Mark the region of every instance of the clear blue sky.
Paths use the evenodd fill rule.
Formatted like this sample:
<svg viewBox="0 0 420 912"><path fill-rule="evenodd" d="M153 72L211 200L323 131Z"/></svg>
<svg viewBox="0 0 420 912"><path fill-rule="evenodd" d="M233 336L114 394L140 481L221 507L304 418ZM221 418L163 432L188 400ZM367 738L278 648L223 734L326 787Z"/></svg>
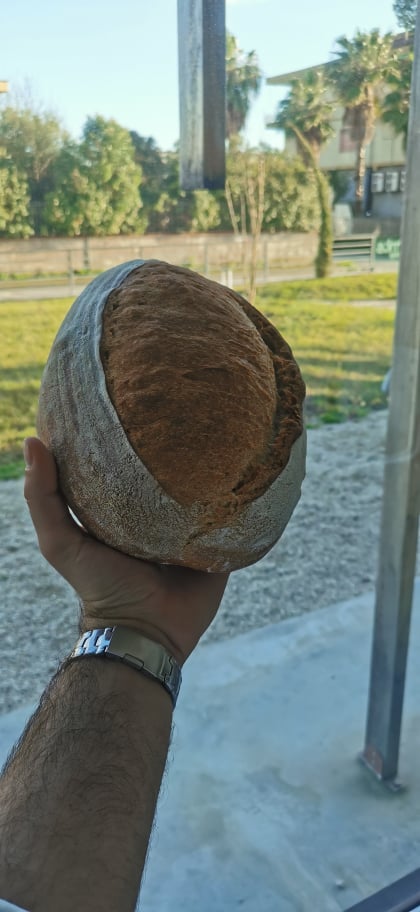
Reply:
<svg viewBox="0 0 420 912"><path fill-rule="evenodd" d="M176 0L72 0L60 3L55 0L19 0L3 4L1 19L0 79L8 79L12 90L28 81L36 98L58 113L67 129L77 138L86 116L98 114L115 119L124 126L155 138L162 149L170 149L178 136ZM366 30L378 27L383 31L398 29L390 0L227 0L227 27L234 33L243 49L256 51L265 77L326 61L331 58L335 38L344 34L351 37L357 27ZM247 137L251 143L268 142L273 145L282 145L281 137L264 128L265 117L273 113L281 94L280 88L265 86L249 118Z"/></svg>

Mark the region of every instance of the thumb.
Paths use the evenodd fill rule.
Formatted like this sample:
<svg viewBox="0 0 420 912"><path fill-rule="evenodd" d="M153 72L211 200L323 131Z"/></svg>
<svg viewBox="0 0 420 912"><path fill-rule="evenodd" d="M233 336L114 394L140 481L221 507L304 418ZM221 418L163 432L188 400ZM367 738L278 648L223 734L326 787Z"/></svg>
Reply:
<svg viewBox="0 0 420 912"><path fill-rule="evenodd" d="M53 456L38 438L32 437L24 441L24 451L26 464L24 494L37 535L40 549L44 557L60 572L68 561L76 557L85 538L84 533L73 520L66 504L59 490L56 464Z"/></svg>

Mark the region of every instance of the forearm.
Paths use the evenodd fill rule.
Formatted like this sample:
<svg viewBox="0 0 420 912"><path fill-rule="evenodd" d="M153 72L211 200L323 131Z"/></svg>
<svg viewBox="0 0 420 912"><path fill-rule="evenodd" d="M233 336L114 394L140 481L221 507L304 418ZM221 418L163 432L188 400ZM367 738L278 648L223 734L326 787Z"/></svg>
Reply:
<svg viewBox="0 0 420 912"><path fill-rule="evenodd" d="M35 912L104 912L130 912L134 910L147 851L157 798L165 765L170 737L172 710L170 698L162 686L127 666L104 658L80 658L62 670L48 688L0 780L0 895Z"/></svg>

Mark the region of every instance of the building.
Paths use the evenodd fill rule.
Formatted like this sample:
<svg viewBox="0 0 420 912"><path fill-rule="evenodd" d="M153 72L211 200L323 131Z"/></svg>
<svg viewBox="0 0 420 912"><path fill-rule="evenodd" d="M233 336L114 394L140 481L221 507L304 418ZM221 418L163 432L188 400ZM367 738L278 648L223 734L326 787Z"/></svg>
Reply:
<svg viewBox="0 0 420 912"><path fill-rule="evenodd" d="M364 202L364 214L382 222L389 221L388 230L392 230L392 223L395 222L394 229L398 230L401 216L405 174L405 153L402 135L396 134L391 126L379 120L376 125L374 137L366 150L366 172ZM350 128L343 125L344 108L338 104L332 115L333 136L322 148L320 158L320 169L327 171L340 171L348 175L348 191L342 196L343 201L351 202L354 198L354 179L356 144L350 136ZM267 84L275 86L289 86L293 79L301 77L311 69L316 70L327 68L330 64L326 63L316 67L307 68L268 78ZM298 155L296 138L286 137L285 148L291 156ZM406 46L409 39L404 35L396 38L400 46Z"/></svg>

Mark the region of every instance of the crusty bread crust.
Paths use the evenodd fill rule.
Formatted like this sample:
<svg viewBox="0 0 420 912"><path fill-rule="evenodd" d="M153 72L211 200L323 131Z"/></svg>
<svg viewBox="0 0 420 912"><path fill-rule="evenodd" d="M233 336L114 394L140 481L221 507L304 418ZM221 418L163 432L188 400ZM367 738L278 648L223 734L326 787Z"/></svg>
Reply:
<svg viewBox="0 0 420 912"><path fill-rule="evenodd" d="M109 395L132 447L165 492L181 505L190 506L196 502L206 507L206 528L219 524L264 492L287 463L292 445L303 430L302 407L305 389L298 367L286 342L268 320L238 294L189 270L158 261L150 261L129 274L123 283L108 296L103 315L103 329L100 350Z"/></svg>
<svg viewBox="0 0 420 912"><path fill-rule="evenodd" d="M290 349L271 324L239 296L192 273L150 261L135 260L118 265L96 277L74 302L60 327L49 354L41 385L37 421L38 434L56 458L62 495L88 532L104 543L134 557L164 564L174 564L212 572L237 570L259 560L281 536L298 501L305 472L306 436L302 423L303 384ZM242 437L250 452L242 453L231 428L240 435L250 419L243 411L242 401L227 369L235 404L233 426L218 384L207 384L203 368L220 367L208 361L209 348L196 326L201 356L195 380L189 375L185 390L200 382L210 434L214 432L218 461L210 458L206 438L189 436L196 458L184 449L175 459L163 436L153 451L153 434L149 436L149 469L142 454L136 453L125 428L110 395L109 356L117 327L110 325L105 333L103 312L118 300L118 289L125 285L124 298L131 284L137 300L137 272L144 273L149 286L157 268L172 280L176 272L185 283L204 285L210 310L215 297L231 316L227 338L232 354L219 341L220 351L228 364L245 373L246 405L251 410L254 438ZM135 347L127 344L131 334L126 332L126 351L122 340L119 348L122 406L125 394L124 377L130 386L141 363L127 368L127 354L135 357ZM201 498L189 504L175 499L158 481L162 465L167 472L166 485L175 485L178 498L192 500L186 476L194 474L194 485ZM163 330L149 320L150 340L142 351L153 355L151 368L143 374L147 381L157 365L155 345ZM193 369L181 359L188 346L188 324L177 340L178 368L185 373ZM135 413L137 386L132 402L136 434L141 430L142 412ZM195 419L184 390L182 418ZM245 341L243 365L237 346L236 326L241 328L240 338ZM163 287L156 295L156 313L167 294ZM221 466L229 479L217 487ZM160 409L165 399L165 388L154 403ZM218 421L224 420L224 437L219 434ZM156 416L151 408L146 414L150 423ZM211 319L204 309L204 328ZM134 304L134 311L141 314L143 305ZM194 399L197 408L201 419L200 399ZM173 391L170 372L165 381ZM211 332L220 326L219 315ZM170 458L159 459L168 449ZM163 351L171 346L167 337ZM170 357L164 362L169 372ZM267 378L267 389L260 380ZM253 377L256 385L252 400Z"/></svg>

